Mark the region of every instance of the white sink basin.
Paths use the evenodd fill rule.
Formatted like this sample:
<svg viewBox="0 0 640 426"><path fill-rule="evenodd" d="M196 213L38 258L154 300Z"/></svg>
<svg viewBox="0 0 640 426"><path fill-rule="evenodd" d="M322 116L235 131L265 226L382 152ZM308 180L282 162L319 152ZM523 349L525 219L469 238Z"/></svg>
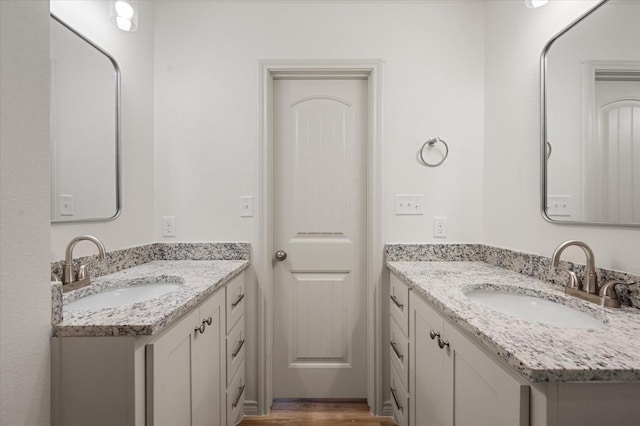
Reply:
<svg viewBox="0 0 640 426"><path fill-rule="evenodd" d="M182 283L174 281L155 281L153 282L145 282L124 287L105 291L84 297L65 305L63 310L70 311L76 311L94 309L112 308L124 306L149 300L159 297L180 288Z"/></svg>
<svg viewBox="0 0 640 426"><path fill-rule="evenodd" d="M567 328L597 329L603 327L603 322L586 313L561 304L543 298L497 289L481 289L465 292L466 296L474 302L494 310L525 321L550 325Z"/></svg>

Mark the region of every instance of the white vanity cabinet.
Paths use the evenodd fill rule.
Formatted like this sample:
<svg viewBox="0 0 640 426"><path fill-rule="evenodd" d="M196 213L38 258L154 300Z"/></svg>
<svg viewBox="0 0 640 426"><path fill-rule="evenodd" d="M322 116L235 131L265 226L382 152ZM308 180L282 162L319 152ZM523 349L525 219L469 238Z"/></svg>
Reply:
<svg viewBox="0 0 640 426"><path fill-rule="evenodd" d="M226 287L226 426L233 426L241 421L244 410L245 388L245 371L244 367L245 353L245 331L244 322L245 300L245 285L244 280L238 280L233 282Z"/></svg>
<svg viewBox="0 0 640 426"><path fill-rule="evenodd" d="M412 426L430 425L437 426L529 426L529 386L525 381L503 368L485 354L419 297L411 292L410 301L410 326L413 350L410 363L410 385L413 403L409 421Z"/></svg>
<svg viewBox="0 0 640 426"><path fill-rule="evenodd" d="M225 375L225 337L224 292L218 291L197 309L156 340L146 345L146 390L147 394L146 415L146 424L156 426L199 425L224 425L226 420L224 415Z"/></svg>
<svg viewBox="0 0 640 426"><path fill-rule="evenodd" d="M637 426L640 415L640 382L571 382L530 382L514 371L504 362L463 331L399 279L395 274L390 275L390 291L398 303L391 301L390 340L397 343L404 332L404 312L408 312L408 354L402 354L404 362L408 362L408 388L403 388L404 372L394 349L390 350L391 387L399 391L391 395L394 417L399 426L573 426L596 425Z"/></svg>
<svg viewBox="0 0 640 426"><path fill-rule="evenodd" d="M390 364L390 387L389 391L391 396L392 411L394 419L399 426L408 426L410 402L409 395L409 288L392 274L390 285L390 302L389 306L391 319L390 324L389 346Z"/></svg>
<svg viewBox="0 0 640 426"><path fill-rule="evenodd" d="M244 339L244 317L236 312L244 313L244 277L241 273L195 308L165 330L155 336L75 337L52 337L52 425L57 426L224 426L236 424L243 416L244 388L244 344L238 343ZM242 297L235 307L229 301L230 289L240 289Z"/></svg>
<svg viewBox="0 0 640 426"><path fill-rule="evenodd" d="M525 426L529 424L529 386L525 381L500 366L433 309L430 305L414 293L392 273L390 279L391 309L390 339L391 401L394 418L398 426ZM407 328L403 328L406 320Z"/></svg>

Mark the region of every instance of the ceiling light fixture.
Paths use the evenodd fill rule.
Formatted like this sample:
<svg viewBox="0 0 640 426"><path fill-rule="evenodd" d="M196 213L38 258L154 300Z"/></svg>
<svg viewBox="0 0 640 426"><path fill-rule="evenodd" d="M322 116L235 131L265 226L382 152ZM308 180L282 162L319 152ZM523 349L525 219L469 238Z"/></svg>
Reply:
<svg viewBox="0 0 640 426"><path fill-rule="evenodd" d="M546 5L548 2L548 0L525 0L525 3L528 8L537 8Z"/></svg>
<svg viewBox="0 0 640 426"><path fill-rule="evenodd" d="M136 31L138 27L138 15L137 0L110 0L110 19L120 30L131 32Z"/></svg>

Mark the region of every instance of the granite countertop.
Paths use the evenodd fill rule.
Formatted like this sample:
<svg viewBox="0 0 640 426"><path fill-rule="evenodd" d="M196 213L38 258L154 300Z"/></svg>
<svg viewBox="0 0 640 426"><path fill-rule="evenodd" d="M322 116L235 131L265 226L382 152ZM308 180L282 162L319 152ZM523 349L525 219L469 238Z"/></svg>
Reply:
<svg viewBox="0 0 640 426"><path fill-rule="evenodd" d="M53 336L136 336L156 334L195 307L245 269L249 264L249 260L187 260L185 261L154 261L93 279L91 285L64 294L62 303L67 304L81 297L109 289L127 286L133 282L144 280L158 280L167 279L179 281L183 284L179 289L154 299L122 307L75 311L66 311L62 305L62 321L53 324Z"/></svg>
<svg viewBox="0 0 640 426"><path fill-rule="evenodd" d="M566 295L561 287L534 278L481 262L419 261L388 261L387 266L401 278L418 295L436 307L442 315L454 323L486 349L501 359L531 382L572 382L595 381L620 382L640 382L640 310L628 307L617 309L604 308ZM566 328L524 321L489 309L473 302L465 296L464 291L488 287L503 289L513 289L517 292L545 297L583 311L603 321L605 325L599 329L584 329Z"/></svg>

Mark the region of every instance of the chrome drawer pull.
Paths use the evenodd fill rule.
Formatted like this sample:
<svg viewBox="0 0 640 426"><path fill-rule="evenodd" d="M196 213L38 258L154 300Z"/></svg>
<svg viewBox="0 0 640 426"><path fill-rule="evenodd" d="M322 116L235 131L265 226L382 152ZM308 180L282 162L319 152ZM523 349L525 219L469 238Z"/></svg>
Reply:
<svg viewBox="0 0 640 426"><path fill-rule="evenodd" d="M390 343L393 350L396 356L401 360L403 360L403 355L400 354L398 350L395 342L391 341Z"/></svg>
<svg viewBox="0 0 640 426"><path fill-rule="evenodd" d="M206 324L204 320L200 326L201 327L197 327L194 329L195 333L200 332L202 334L204 333L206 328Z"/></svg>
<svg viewBox="0 0 640 426"><path fill-rule="evenodd" d="M435 330L430 330L429 335L432 340L436 339L436 337L440 338L440 333L433 331Z"/></svg>
<svg viewBox="0 0 640 426"><path fill-rule="evenodd" d="M232 405L232 409L235 409L239 402L245 389L245 386L243 385L240 388L239 387L240 391L235 401Z"/></svg>
<svg viewBox="0 0 640 426"><path fill-rule="evenodd" d="M232 308L234 308L244 299L245 295L243 294L241 294L237 300L233 303L231 305Z"/></svg>
<svg viewBox="0 0 640 426"><path fill-rule="evenodd" d="M393 301L396 306L402 310L404 305L400 303L394 295L391 295L390 297L392 301Z"/></svg>
<svg viewBox="0 0 640 426"><path fill-rule="evenodd" d="M236 358L240 352L245 342L245 341L243 338L239 343L238 347L234 353L232 353L232 360Z"/></svg>
<svg viewBox="0 0 640 426"><path fill-rule="evenodd" d="M390 390L394 400L395 404L397 408L400 412L403 412L403 408L399 403L395 393L395 389L392 387L390 387Z"/></svg>
<svg viewBox="0 0 640 426"><path fill-rule="evenodd" d="M208 319L203 320L203 324L205 323L210 326L212 323L212 318L211 316L207 318Z"/></svg>

